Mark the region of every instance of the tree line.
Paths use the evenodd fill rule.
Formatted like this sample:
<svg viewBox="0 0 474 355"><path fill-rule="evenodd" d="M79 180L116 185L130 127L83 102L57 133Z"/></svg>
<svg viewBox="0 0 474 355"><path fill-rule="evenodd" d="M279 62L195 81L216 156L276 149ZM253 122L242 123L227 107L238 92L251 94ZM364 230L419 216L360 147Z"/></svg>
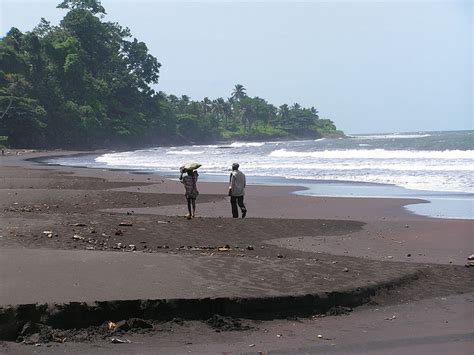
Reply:
<svg viewBox="0 0 474 355"><path fill-rule="evenodd" d="M56 7L66 9L67 13L58 25L54 26L44 19L31 31L24 33L13 27L0 42L0 134L10 147L35 148L66 148L87 149L105 147L160 145L183 143L203 143L217 140L314 137L331 134L342 135L331 120L320 118L317 108L303 108L299 104L274 106L262 98L247 96L244 85L236 84L229 98L192 100L186 95L179 97L154 90L153 86L158 83L160 64L149 52L146 44L132 37L130 30L116 23L103 21L106 12L99 0L64 0Z"/></svg>

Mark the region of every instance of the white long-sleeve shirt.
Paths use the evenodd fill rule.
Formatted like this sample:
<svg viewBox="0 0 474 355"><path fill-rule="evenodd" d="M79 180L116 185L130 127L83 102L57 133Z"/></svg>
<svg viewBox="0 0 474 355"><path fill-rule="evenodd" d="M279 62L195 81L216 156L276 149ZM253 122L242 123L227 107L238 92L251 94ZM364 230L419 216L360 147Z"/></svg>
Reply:
<svg viewBox="0 0 474 355"><path fill-rule="evenodd" d="M245 174L238 170L233 170L230 177L230 182L231 196L235 196L236 197L240 196L244 196L244 192L246 185L246 179Z"/></svg>

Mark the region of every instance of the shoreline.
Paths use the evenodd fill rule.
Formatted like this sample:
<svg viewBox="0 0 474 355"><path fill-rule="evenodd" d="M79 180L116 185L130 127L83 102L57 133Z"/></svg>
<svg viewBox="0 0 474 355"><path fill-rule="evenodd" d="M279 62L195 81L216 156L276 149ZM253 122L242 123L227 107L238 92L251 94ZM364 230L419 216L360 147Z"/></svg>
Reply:
<svg viewBox="0 0 474 355"><path fill-rule="evenodd" d="M403 207L412 214L433 218L467 220L473 220L474 216L470 210L470 204L474 194L466 192L418 190L414 190L392 184L377 183L360 181L340 180L322 180L265 176L247 174L248 185L280 187L294 187L294 194L316 197L335 198L363 198L400 199L418 200L420 202L407 204ZM93 156L111 152L100 150L102 151L81 152L68 155L60 154L30 158L34 162L48 166L63 166L72 168L105 169L111 171L121 171L132 174L157 175L167 179L175 180L178 176L166 171L161 171L154 169L145 169L129 167L121 167L115 168L100 164L90 164L85 161L80 160L76 163L69 161L64 165L60 163L47 163L49 159L73 158L84 156ZM225 183L227 179L226 173L216 174L201 173L200 183Z"/></svg>

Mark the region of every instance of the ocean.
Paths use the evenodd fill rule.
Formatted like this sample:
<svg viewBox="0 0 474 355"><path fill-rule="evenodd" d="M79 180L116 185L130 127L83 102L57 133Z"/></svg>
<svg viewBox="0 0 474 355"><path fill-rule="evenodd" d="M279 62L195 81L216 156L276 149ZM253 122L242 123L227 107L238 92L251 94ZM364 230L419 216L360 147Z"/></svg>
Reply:
<svg viewBox="0 0 474 355"><path fill-rule="evenodd" d="M474 131L454 131L450 132L424 132L352 135L347 138L331 139L255 142L237 142L217 144L150 148L123 152L113 152L101 155L87 155L50 158L47 163L98 168L124 169L147 173L158 173L171 178L179 176L179 166L185 163L198 162L203 165L199 170L201 181L226 181L233 162L238 162L243 172L247 174L249 184L292 185L303 186L307 189L297 193L321 196L362 197L420 198L430 201L430 204L419 204L406 207L414 213L441 218L474 218L473 204L474 190Z"/></svg>

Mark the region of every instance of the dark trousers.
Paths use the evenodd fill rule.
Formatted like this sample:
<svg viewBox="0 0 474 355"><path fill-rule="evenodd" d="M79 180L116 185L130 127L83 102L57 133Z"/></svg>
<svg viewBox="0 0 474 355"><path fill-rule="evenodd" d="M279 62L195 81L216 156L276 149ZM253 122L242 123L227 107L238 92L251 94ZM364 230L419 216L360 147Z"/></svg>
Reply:
<svg viewBox="0 0 474 355"><path fill-rule="evenodd" d="M234 218L238 218L238 214L237 203L240 208L243 214L246 210L246 208L243 201L244 200L244 196L231 196L232 215L233 215Z"/></svg>

